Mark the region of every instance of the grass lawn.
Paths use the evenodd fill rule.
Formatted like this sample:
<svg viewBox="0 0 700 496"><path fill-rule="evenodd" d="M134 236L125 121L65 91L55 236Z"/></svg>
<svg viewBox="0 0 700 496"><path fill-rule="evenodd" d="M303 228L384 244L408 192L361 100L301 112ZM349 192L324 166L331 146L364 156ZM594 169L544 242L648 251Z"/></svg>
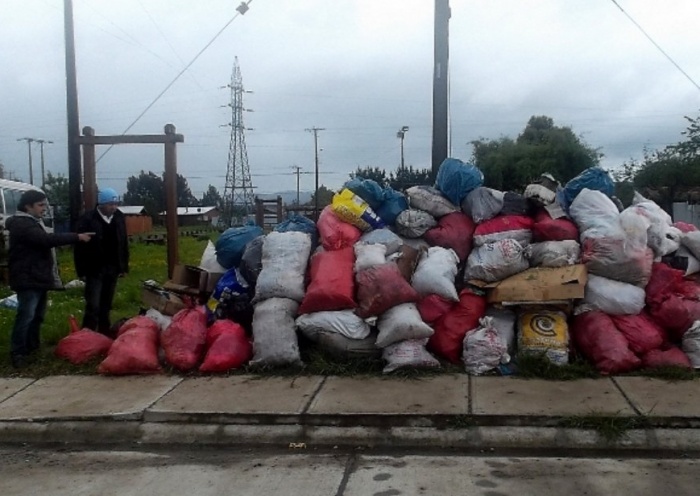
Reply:
<svg viewBox="0 0 700 496"><path fill-rule="evenodd" d="M53 348L59 340L69 333L68 317L73 314L81 323L84 308L83 289L70 289L63 291L49 291L49 304L41 332L42 348L36 362L20 375L35 377L56 374L95 373L95 364L78 367L54 357ZM141 285L143 281L151 279L161 283L167 280L167 249L165 245L148 244L133 242L130 246L130 271L127 276L119 280L113 306L112 321L137 315L141 307ZM9 354L10 336L15 317L15 310L0 307L0 376L18 375L10 365ZM179 263L198 265L208 241L180 235ZM57 250L62 281L66 283L76 278L73 261L73 247L64 247ZM13 293L8 286L0 285L0 299Z"/></svg>

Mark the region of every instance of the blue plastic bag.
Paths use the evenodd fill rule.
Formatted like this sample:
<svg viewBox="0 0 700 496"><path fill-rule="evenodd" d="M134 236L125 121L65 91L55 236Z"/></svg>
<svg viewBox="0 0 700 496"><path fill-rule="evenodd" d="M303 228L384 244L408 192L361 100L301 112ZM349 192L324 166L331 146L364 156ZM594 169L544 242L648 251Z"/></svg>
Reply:
<svg viewBox="0 0 700 496"><path fill-rule="evenodd" d="M249 223L248 225L240 227L230 228L223 232L215 244L217 262L227 269L237 267L241 260L246 244L250 241L263 234L263 229L253 223Z"/></svg>
<svg viewBox="0 0 700 496"><path fill-rule="evenodd" d="M482 186L484 178L483 174L479 168L472 164L465 163L458 159L452 158L446 158L440 166L436 179L435 187L455 205L460 205L462 201L470 192L478 187Z"/></svg>
<svg viewBox="0 0 700 496"><path fill-rule="evenodd" d="M230 311L244 311L247 307L251 307L250 298L250 287L237 269L233 268L225 272L217 282L216 286L208 301L206 306L209 319L224 318L222 312L225 308Z"/></svg>
<svg viewBox="0 0 700 496"><path fill-rule="evenodd" d="M607 172L599 167L592 167L585 170L566 184L560 197L562 205L567 211L573 201L584 188L600 191L609 197L614 196L615 186L613 180Z"/></svg>
<svg viewBox="0 0 700 496"><path fill-rule="evenodd" d="M344 188L348 189L364 200L375 212L380 207L384 200L384 190L376 181L369 179L364 179L357 177L345 183Z"/></svg>
<svg viewBox="0 0 700 496"><path fill-rule="evenodd" d="M409 208L408 201L404 194L391 188L386 188L383 193L383 201L379 207L376 210L377 215L388 225L394 225L397 217L400 213Z"/></svg>

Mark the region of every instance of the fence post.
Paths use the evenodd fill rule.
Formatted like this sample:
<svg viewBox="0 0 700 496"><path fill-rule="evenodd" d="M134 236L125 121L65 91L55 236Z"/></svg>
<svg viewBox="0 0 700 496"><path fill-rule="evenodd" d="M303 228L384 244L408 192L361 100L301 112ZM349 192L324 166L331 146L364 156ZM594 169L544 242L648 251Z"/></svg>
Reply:
<svg viewBox="0 0 700 496"><path fill-rule="evenodd" d="M83 210L89 210L94 208L97 203L96 165L95 154L95 144L86 143L82 145L83 161ZM88 137L95 137L95 130L89 126L83 127L83 136Z"/></svg>

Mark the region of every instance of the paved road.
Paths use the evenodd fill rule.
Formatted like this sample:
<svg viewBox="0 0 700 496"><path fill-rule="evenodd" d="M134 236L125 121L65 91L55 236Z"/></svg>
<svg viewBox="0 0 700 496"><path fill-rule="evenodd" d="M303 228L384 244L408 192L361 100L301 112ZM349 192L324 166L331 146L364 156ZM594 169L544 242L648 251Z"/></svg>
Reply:
<svg viewBox="0 0 700 496"><path fill-rule="evenodd" d="M296 453L227 449L186 451L122 451L34 449L0 448L0 495L82 496L87 495L152 496L207 495L399 496L427 495L498 496L563 495L568 496L626 494L638 496L696 496L699 492L698 460L691 459L502 457L439 455L375 455L363 453Z"/></svg>

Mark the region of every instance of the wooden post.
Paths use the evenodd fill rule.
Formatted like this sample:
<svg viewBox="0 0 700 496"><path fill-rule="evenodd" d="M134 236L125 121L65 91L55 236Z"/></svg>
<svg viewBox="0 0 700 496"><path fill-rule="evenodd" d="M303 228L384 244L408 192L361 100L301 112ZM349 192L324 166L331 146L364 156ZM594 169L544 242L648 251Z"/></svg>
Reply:
<svg viewBox="0 0 700 496"><path fill-rule="evenodd" d="M282 197L278 195L276 205L277 220L277 223L281 223L283 220L283 208Z"/></svg>
<svg viewBox="0 0 700 496"><path fill-rule="evenodd" d="M179 260L178 246L177 189L177 171L176 148L176 141L167 139L164 145L165 167L164 181L166 202L167 255L168 269L168 277L172 277L173 271ZM176 130L175 126L171 124L167 124L164 129L166 136L172 136L176 134Z"/></svg>
<svg viewBox="0 0 700 496"><path fill-rule="evenodd" d="M262 200L257 197L255 199L255 221L258 226L264 229L264 205Z"/></svg>
<svg viewBox="0 0 700 496"><path fill-rule="evenodd" d="M95 152L95 145L90 143L82 145L83 161L83 210L89 210L95 208L97 201L96 167ZM83 136L88 137L94 137L95 133L93 127L87 126L83 128Z"/></svg>

